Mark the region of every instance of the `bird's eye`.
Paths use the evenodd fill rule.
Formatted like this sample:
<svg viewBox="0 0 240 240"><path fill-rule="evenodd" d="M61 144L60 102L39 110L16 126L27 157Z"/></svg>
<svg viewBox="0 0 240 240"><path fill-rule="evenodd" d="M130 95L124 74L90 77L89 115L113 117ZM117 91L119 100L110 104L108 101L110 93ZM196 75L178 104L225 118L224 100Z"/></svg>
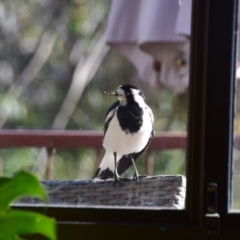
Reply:
<svg viewBox="0 0 240 240"><path fill-rule="evenodd" d="M130 95L130 93L128 92L126 92L126 96Z"/></svg>

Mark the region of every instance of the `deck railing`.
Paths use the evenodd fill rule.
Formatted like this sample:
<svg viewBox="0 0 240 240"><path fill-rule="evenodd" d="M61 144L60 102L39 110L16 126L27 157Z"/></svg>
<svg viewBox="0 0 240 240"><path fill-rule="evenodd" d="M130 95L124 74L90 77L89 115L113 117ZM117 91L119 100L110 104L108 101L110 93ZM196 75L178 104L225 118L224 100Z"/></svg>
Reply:
<svg viewBox="0 0 240 240"><path fill-rule="evenodd" d="M96 168L101 160L101 153L103 136L103 132L92 131L64 130L0 130L0 148L9 148L32 147L39 148L46 147L48 156L47 158L46 179L51 180L52 179L53 159L53 150L62 148L66 149L71 148L92 148L96 150ZM148 175L152 175L153 171L153 163L151 151L155 150L162 151L160 150L181 149L186 149L186 133L166 132L162 132L160 133L156 133L148 149L147 149L145 165L145 173Z"/></svg>

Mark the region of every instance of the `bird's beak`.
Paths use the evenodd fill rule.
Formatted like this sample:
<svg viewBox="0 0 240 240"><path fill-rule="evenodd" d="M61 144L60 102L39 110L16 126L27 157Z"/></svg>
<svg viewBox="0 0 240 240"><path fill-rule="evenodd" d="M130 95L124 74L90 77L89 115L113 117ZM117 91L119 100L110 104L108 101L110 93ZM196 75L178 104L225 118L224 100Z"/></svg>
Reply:
<svg viewBox="0 0 240 240"><path fill-rule="evenodd" d="M118 93L113 91L109 92L110 91L104 91L104 94L115 96L117 97L118 95Z"/></svg>

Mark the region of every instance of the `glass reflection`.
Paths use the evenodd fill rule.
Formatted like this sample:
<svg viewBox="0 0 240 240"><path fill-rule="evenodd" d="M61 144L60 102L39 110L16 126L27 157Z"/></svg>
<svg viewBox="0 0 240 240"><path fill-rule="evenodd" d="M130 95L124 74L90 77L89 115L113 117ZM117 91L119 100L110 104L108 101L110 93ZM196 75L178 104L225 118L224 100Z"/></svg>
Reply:
<svg viewBox="0 0 240 240"><path fill-rule="evenodd" d="M166 0L156 1L109 1L101 0L58 2L53 0L47 1L27 1L22 2L16 1L5 1L0 3L0 24L2 29L0 47L0 128L5 130L12 129L32 129L91 131L90 134L98 134L102 133L106 112L113 102L102 93L106 90L113 90L124 83L131 83L144 91L147 103L152 109L155 119L155 127L156 135L170 133L174 146L159 140L159 148L149 149L136 163L141 175L147 174L151 176L164 175L185 175L185 145L174 138L180 133L186 137L189 71L189 64L191 13L191 1L170 1ZM4 176L11 176L22 169L33 172L43 181L60 181L91 180L93 175L101 160L104 153L102 148L85 148L80 145L76 147L75 142L69 149L59 145L49 147L29 146L23 142L21 147L13 141L12 146L1 145L0 158L0 173ZM121 176L129 179L133 174L132 167ZM162 193L157 191L152 195L159 197ZM175 189L172 193L183 190L179 184L179 190ZM117 19L120 11L122 19ZM148 183L157 181L153 179Z"/></svg>

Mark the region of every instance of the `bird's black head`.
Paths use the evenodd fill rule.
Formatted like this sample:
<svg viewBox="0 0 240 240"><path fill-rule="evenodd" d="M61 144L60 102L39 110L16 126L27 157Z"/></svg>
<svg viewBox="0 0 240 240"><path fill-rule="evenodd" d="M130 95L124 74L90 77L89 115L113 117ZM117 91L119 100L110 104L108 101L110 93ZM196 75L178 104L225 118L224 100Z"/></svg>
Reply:
<svg viewBox="0 0 240 240"><path fill-rule="evenodd" d="M120 88L127 92L128 91L130 91L130 89L139 89L135 86L130 84L125 84L118 87Z"/></svg>
<svg viewBox="0 0 240 240"><path fill-rule="evenodd" d="M130 84L124 84L126 85L122 85L117 89L116 94L116 95L120 101L120 105L132 104L137 103L145 99L144 93L135 86L134 86Z"/></svg>
<svg viewBox="0 0 240 240"><path fill-rule="evenodd" d="M118 86L120 87L115 91L111 92L105 91L106 94L115 96L119 99L121 107L122 106L129 104L133 104L137 103L139 104L143 102L145 98L144 93L135 86L129 84L125 84L125 85Z"/></svg>

